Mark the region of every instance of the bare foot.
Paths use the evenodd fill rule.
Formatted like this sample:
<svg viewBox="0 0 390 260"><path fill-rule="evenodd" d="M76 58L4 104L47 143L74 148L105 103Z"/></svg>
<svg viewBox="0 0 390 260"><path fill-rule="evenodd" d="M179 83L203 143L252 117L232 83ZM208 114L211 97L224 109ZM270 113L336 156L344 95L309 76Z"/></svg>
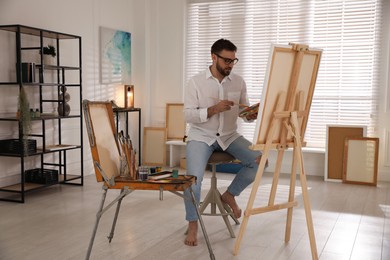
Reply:
<svg viewBox="0 0 390 260"><path fill-rule="evenodd" d="M233 211L234 216L238 219L239 217L240 219L242 211L239 207L235 200L234 196L230 193L227 191L223 193L221 197L222 201L230 206Z"/></svg>
<svg viewBox="0 0 390 260"><path fill-rule="evenodd" d="M187 236L184 242L186 246L196 246L198 245L197 238L198 225L198 221L189 221L188 228L186 234Z"/></svg>

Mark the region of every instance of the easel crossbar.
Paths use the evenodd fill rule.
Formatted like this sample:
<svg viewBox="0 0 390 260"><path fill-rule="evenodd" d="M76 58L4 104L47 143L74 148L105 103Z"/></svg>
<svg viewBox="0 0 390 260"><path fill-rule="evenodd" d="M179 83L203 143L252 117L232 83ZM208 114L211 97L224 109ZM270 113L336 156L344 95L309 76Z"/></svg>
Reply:
<svg viewBox="0 0 390 260"><path fill-rule="evenodd" d="M114 205L120 200L121 200L128 195L134 191L135 190L128 189L128 187L125 187L125 188L121 190L120 194L110 203L101 210L101 212L97 213L101 216L109 209ZM103 185L103 190L107 190L108 189L104 186ZM103 204L104 206L104 202L103 200Z"/></svg>
<svg viewBox="0 0 390 260"><path fill-rule="evenodd" d="M289 148L293 148L295 144L293 143L295 142L286 142L284 145L279 143L270 144L269 146L270 150L285 150ZM260 144L256 145L251 145L249 148L253 150L265 150L265 144ZM303 147L307 146L306 145L306 142L302 142L301 145Z"/></svg>
<svg viewBox="0 0 390 260"><path fill-rule="evenodd" d="M267 212L275 211L283 209L296 207L298 204L297 200L292 202L288 202L280 204L269 206L262 207L256 208L251 209L247 214L247 210L244 215L247 216L264 213Z"/></svg>
<svg viewBox="0 0 390 260"><path fill-rule="evenodd" d="M274 118L277 119L290 118L291 114L291 112L289 111L283 111L279 112L274 112ZM306 111L294 111L297 113L297 117L299 118L304 117L308 115L308 112Z"/></svg>

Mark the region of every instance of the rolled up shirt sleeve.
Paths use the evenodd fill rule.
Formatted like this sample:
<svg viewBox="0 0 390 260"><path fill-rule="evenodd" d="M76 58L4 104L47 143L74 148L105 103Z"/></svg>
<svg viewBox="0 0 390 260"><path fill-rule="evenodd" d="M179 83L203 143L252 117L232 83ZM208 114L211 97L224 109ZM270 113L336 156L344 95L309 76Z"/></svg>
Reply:
<svg viewBox="0 0 390 260"><path fill-rule="evenodd" d="M185 96L185 100L184 105L185 103L184 112L184 116L187 123L202 123L208 121L207 112L208 108L206 107L200 107L198 93L196 89L196 84L195 82L192 78L188 83L186 90Z"/></svg>

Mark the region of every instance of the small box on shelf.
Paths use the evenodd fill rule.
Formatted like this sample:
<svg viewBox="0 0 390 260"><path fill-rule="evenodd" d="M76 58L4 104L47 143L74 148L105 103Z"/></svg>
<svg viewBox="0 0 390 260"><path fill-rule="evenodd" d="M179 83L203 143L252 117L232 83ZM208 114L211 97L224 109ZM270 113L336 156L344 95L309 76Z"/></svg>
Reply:
<svg viewBox="0 0 390 260"><path fill-rule="evenodd" d="M25 173L25 182L35 183L42 184L53 184L58 183L58 170L52 169L46 169L36 168L34 169L26 170Z"/></svg>
<svg viewBox="0 0 390 260"><path fill-rule="evenodd" d="M19 154L21 155L23 150L23 143L24 142L19 139L7 139L3 140L0 140L0 153ZM29 154L36 153L37 149L37 145L36 140L32 139L26 139L27 144L26 148L27 148L26 154Z"/></svg>

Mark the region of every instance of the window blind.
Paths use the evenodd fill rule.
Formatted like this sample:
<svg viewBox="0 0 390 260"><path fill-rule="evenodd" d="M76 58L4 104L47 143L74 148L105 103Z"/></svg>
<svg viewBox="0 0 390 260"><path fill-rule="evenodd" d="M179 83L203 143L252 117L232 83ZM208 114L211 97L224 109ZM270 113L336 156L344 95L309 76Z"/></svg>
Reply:
<svg viewBox="0 0 390 260"><path fill-rule="evenodd" d="M367 125L369 135L375 135L378 99L379 46L380 42L381 6L380 0L342 1L338 0L320 1L301 1L295 0L285 1L261 1L251 0L209 1L189 0L187 8L185 76L186 82L197 73L205 69L211 64L210 47L218 38L228 38L238 47L237 56L240 60L234 68L234 72L242 76L247 84L249 100L251 104L260 101L271 44L305 43L310 46L323 49L323 53L305 137L308 147L325 148L326 124ZM248 140L253 140L255 124L240 122L239 130Z"/></svg>

